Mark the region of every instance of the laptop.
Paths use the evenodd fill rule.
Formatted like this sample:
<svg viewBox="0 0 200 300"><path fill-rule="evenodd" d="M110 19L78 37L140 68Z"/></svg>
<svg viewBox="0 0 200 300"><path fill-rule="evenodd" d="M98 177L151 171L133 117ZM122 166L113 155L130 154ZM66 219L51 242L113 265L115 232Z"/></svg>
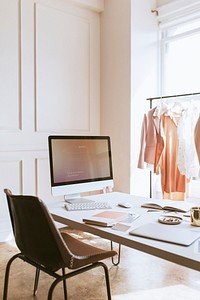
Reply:
<svg viewBox="0 0 200 300"><path fill-rule="evenodd" d="M140 226L137 228L129 232L130 235L138 236L151 239L162 241L166 242L185 246L189 246L191 244L200 237L200 231L190 230L184 228L176 227L174 227L178 225L168 225L152 223L147 223L147 224Z"/></svg>

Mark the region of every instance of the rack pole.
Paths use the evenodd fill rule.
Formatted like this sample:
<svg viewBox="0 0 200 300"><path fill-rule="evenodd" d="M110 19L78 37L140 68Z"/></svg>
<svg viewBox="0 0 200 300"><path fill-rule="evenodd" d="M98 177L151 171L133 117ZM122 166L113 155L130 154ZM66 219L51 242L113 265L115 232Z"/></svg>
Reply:
<svg viewBox="0 0 200 300"><path fill-rule="evenodd" d="M153 177L152 172L150 169L150 179L149 177L150 181L150 198L152 198L152 175ZM152 100L150 97L149 101L150 99L150 109L152 109Z"/></svg>
<svg viewBox="0 0 200 300"><path fill-rule="evenodd" d="M145 99L148 101L150 101L151 104L153 99L154 100L164 99L171 98L184 97L195 96L200 95L200 92L195 92L197 93L188 93L184 94L172 95L159 96Z"/></svg>

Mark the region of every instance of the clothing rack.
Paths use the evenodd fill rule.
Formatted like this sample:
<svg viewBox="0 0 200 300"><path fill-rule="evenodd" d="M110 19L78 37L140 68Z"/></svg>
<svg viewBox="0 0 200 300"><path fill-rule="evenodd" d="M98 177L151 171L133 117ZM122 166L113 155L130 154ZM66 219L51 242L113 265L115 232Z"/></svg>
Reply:
<svg viewBox="0 0 200 300"><path fill-rule="evenodd" d="M172 98L170 99L176 98L174 99L178 98L182 98L194 96L200 96L200 92L197 92L193 93L189 93L173 95L167 95L154 97L148 98L145 100L150 101L150 109L152 109L152 102L155 100L169 99ZM150 198L152 198L152 171L150 171Z"/></svg>
<svg viewBox="0 0 200 300"><path fill-rule="evenodd" d="M152 101L155 100L159 100L173 98L182 98L187 97L196 96L200 95L200 92L197 92L193 93L188 93L175 95L171 95L159 96L145 99L148 101L150 101L150 108L152 108Z"/></svg>

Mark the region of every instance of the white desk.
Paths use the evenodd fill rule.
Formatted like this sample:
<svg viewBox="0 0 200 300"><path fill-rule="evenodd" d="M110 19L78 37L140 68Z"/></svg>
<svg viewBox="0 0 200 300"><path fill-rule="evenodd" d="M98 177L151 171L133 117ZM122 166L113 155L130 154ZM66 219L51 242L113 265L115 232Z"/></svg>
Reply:
<svg viewBox="0 0 200 300"><path fill-rule="evenodd" d="M48 207L55 221L62 223L76 229L91 233L98 236L112 241L153 255L189 268L200 271L200 240L198 240L189 246L183 246L134 236L131 236L128 232L141 225L150 222L157 222L158 216L163 212L147 212L147 209L141 208L141 204L145 202L152 201L152 199L143 198L121 193L110 193L106 194L102 194L88 197L87 198L96 200L97 201L105 201L109 202L114 210L129 212L139 213L140 217L131 224L131 228L124 232L113 230L112 228L108 228L83 224L82 219L100 211L95 210L87 211L67 211L64 207L64 201L52 204ZM192 229L200 231L200 227L194 227L190 225L190 220L188 217L188 221L184 221L178 225L163 225L166 226L180 226L184 228ZM129 209L117 207L117 204L124 201L130 202L133 206Z"/></svg>

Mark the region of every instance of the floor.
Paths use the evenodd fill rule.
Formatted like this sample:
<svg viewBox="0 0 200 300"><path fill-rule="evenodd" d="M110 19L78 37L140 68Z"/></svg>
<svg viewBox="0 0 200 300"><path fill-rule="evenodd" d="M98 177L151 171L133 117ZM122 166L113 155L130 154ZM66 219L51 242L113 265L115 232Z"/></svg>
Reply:
<svg viewBox="0 0 200 300"><path fill-rule="evenodd" d="M199 272L183 267L177 265L126 247L122 247L121 261L119 266L113 266L110 259L104 260L109 268L112 296L112 300L161 300L180 300L200 300L200 276ZM52 278L45 274L41 274L38 291L35 299L32 295L34 276L34 269L30 266L20 260L16 260L11 269L8 300L46 300L48 288L52 282ZM105 285L102 268L98 268L82 274L68 280L68 294L69 300L106 300ZM18 251L14 243L10 242L8 243L0 243L0 299L2 299L2 295L4 276L4 272L6 264L9 258ZM67 229L71 234L84 241L106 249L110 247L109 241L103 240L90 234ZM57 300L63 299L62 283L55 289L54 299Z"/></svg>

